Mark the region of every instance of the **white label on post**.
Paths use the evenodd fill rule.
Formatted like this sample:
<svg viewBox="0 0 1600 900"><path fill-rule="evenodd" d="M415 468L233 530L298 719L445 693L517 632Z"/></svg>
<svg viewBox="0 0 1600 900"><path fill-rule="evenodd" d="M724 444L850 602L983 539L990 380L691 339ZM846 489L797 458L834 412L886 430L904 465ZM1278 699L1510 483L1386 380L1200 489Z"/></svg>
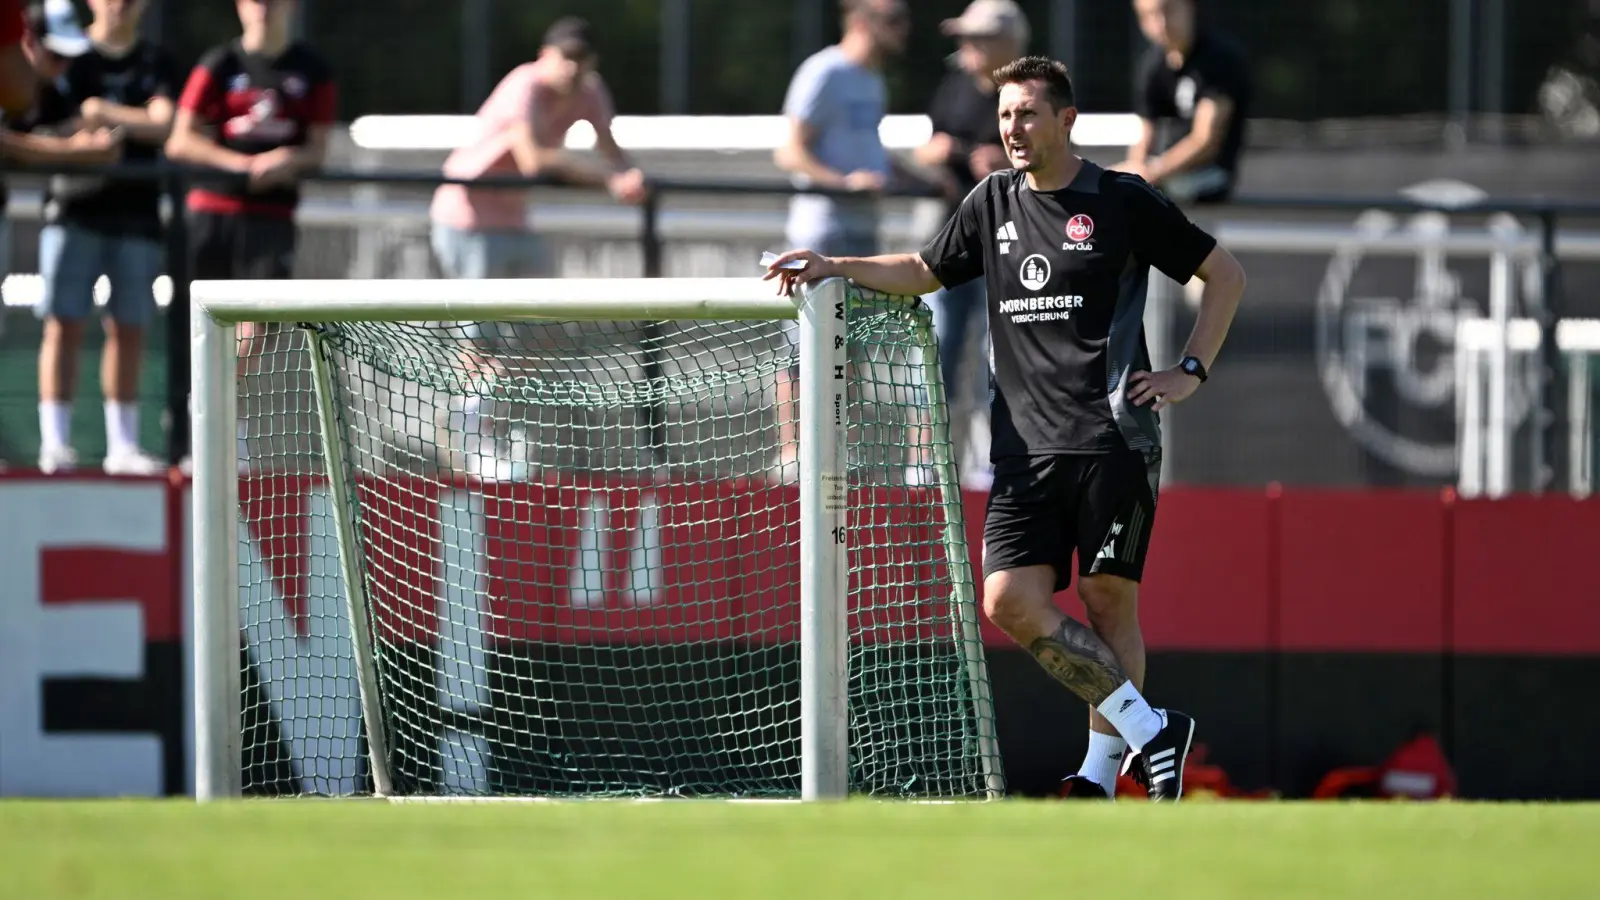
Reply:
<svg viewBox="0 0 1600 900"><path fill-rule="evenodd" d="M823 503L825 512L832 513L842 512L846 510L846 499L847 495L845 474L823 474L822 479L824 484Z"/></svg>

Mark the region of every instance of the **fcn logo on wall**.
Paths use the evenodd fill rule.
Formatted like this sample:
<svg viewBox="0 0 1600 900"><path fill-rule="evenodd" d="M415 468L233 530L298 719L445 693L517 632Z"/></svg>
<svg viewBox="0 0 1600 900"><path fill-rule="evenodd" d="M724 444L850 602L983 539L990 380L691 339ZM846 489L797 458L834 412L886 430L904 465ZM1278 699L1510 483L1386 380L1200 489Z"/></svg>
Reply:
<svg viewBox="0 0 1600 900"><path fill-rule="evenodd" d="M1449 216L1434 211L1404 218L1373 209L1357 218L1353 235L1335 250L1316 297L1316 356L1319 375L1334 414L1358 444L1388 464L1416 476L1444 478L1457 474L1457 330L1465 320L1485 316L1498 291L1515 316L1517 295L1536 301L1539 288L1536 258L1520 250L1484 248L1481 238L1453 230ZM1508 412L1514 426L1528 416L1534 359L1513 357ZM1513 218L1503 217L1490 223L1489 233L1510 249L1523 231Z"/></svg>

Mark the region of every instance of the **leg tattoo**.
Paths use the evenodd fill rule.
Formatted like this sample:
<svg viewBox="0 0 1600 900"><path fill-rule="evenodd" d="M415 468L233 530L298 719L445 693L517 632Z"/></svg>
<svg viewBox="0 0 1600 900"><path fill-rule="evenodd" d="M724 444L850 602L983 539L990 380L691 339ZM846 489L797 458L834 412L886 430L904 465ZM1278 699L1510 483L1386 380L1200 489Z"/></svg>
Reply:
<svg viewBox="0 0 1600 900"><path fill-rule="evenodd" d="M1097 706L1129 679L1106 643L1089 628L1070 618L1065 618L1057 631L1033 641L1029 648L1041 665L1055 678L1092 706Z"/></svg>

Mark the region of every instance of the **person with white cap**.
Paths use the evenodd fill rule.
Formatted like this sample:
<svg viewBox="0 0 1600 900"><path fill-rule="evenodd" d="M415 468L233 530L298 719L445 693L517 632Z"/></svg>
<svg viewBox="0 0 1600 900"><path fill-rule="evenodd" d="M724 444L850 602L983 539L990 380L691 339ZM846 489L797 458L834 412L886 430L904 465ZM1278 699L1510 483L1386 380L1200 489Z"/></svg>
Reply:
<svg viewBox="0 0 1600 900"><path fill-rule="evenodd" d="M41 4L30 4L21 14L22 33L18 45L31 70L32 99L21 112L6 102L4 116L0 120L0 156L10 162L42 166L115 162L120 157L121 135L120 131L82 127L68 101L57 88L71 60L90 50L91 43L79 24L71 0L49 0ZM8 194L0 184L0 275L9 272L9 223L3 216ZM46 340L50 340L50 329L47 323ZM8 16L9 12L0 8L0 15ZM49 425L59 421L52 415ZM48 431L40 436L48 441Z"/></svg>
<svg viewBox="0 0 1600 900"><path fill-rule="evenodd" d="M138 392L144 335L156 307L154 284L165 265L160 184L147 178L58 177L51 180L44 200L45 225L39 237L39 267L45 286L36 312L46 325L40 351L40 469L64 472L76 462L70 428L83 337L95 315L95 284L104 275L111 289L105 309L101 372L106 442L102 469L112 475L152 475L166 465L140 448ZM140 37L139 26L149 0L89 0L94 17L87 34L57 34L48 39L88 48L76 55L54 87L83 128L117 128L125 134L124 160L147 165L156 162L172 121L178 73L161 47ZM76 30L69 1L45 4L46 19L54 7L60 28Z"/></svg>
<svg viewBox="0 0 1600 900"><path fill-rule="evenodd" d="M998 90L991 73L1026 53L1031 35L1029 21L1014 0L973 0L959 17L942 21L941 32L958 40L958 51L950 56L952 67L936 90L928 112L933 132L929 141L915 151L916 163L942 173L949 198L946 216L953 215L963 198L991 173L1011 167L1001 140L996 108ZM984 282L980 278L951 289L942 289L925 299L933 311L939 350L941 375L954 408L967 392L956 381L970 338L986 345L988 336ZM976 370L973 382L966 386L976 399L987 394L988 380L986 366ZM993 471L985 462L979 471L964 474L964 481L975 487L987 487ZM965 435L954 435L960 446Z"/></svg>
<svg viewBox="0 0 1600 900"><path fill-rule="evenodd" d="M79 24L71 0L48 0L26 7L21 46L34 71L37 89L30 109L19 115L5 114L0 132L0 157L25 164L37 165L114 162L120 157L121 132L113 129L82 128L75 112L56 87L71 60L87 52L93 45ZM0 209L4 204L4 192L0 190Z"/></svg>

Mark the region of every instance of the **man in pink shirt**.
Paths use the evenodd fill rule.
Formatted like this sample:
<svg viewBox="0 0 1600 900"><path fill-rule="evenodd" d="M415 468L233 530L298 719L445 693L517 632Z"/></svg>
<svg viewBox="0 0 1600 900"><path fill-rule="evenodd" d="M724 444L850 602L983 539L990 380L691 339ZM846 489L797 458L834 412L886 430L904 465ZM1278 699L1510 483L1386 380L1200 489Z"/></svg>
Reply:
<svg viewBox="0 0 1600 900"><path fill-rule="evenodd" d="M565 183L604 186L619 202L638 203L647 195L644 177L615 142L610 126L614 111L610 94L596 69L588 22L569 16L551 25L537 60L519 66L504 77L476 114L480 131L473 143L455 150L442 167L446 177L465 179L515 176L550 177ZM436 190L431 207L432 244L446 276L458 278L546 277L554 274L552 262L541 241L527 229L527 190L443 185ZM608 170L564 150L567 131L580 119L589 122L596 133L595 147L610 165Z"/></svg>

